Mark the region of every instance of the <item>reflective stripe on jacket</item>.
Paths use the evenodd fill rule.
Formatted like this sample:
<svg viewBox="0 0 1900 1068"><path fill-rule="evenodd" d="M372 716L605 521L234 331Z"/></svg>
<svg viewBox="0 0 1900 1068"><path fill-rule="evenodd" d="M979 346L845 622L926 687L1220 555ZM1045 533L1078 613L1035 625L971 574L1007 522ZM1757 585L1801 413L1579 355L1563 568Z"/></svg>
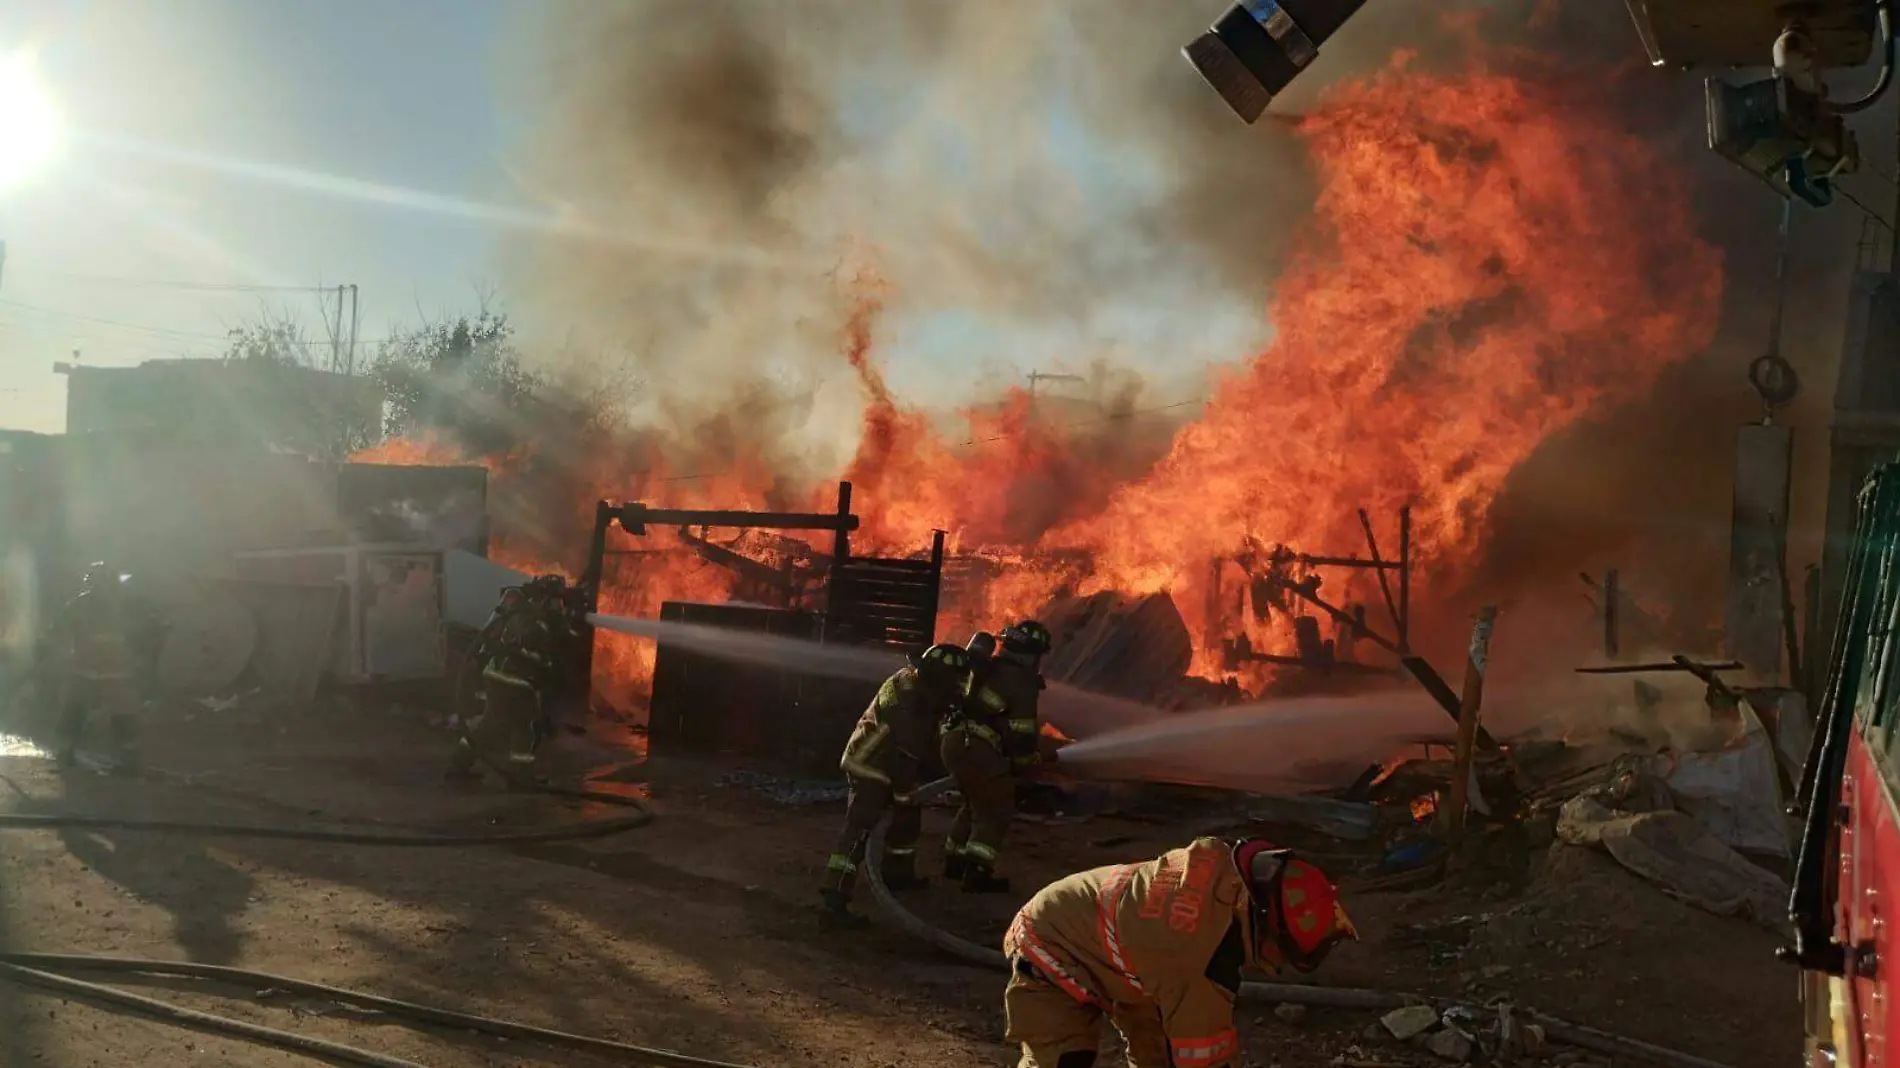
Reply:
<svg viewBox="0 0 1900 1068"><path fill-rule="evenodd" d="M1020 763L1034 756L1038 749L1040 728L1039 697L1044 682L1041 677L1031 666L1000 656L990 669L986 689L1000 699L1008 753Z"/></svg>
<svg viewBox="0 0 1900 1068"><path fill-rule="evenodd" d="M889 783L888 762L896 754L920 761L934 750L937 720L936 710L926 708L926 695L914 669L905 667L887 679L858 721L841 757L840 766L849 776Z"/></svg>
<svg viewBox="0 0 1900 1068"><path fill-rule="evenodd" d="M1210 963L1234 923L1239 923L1248 966L1256 966L1246 891L1226 843L1206 837L1149 862L1100 868L1072 875L1041 890L1018 914L1003 942L1006 955L1027 960L1044 977L1082 1003L1104 1007L1115 1005L1157 1010L1177 1065L1219 1067L1237 1057L1239 1048L1233 1020L1234 992L1208 977Z"/></svg>

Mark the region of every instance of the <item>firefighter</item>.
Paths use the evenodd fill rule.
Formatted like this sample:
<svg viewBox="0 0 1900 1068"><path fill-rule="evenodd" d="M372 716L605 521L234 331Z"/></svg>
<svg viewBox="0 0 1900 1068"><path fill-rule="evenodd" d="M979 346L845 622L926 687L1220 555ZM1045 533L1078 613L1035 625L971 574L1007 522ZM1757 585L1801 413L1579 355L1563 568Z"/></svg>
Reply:
<svg viewBox="0 0 1900 1068"><path fill-rule="evenodd" d="M95 711L105 714L108 742L114 767L127 772L137 768L136 715L142 702L141 676L151 649L152 625L126 586L130 578L116 566L104 561L91 564L83 575L80 593L65 607L55 625L52 647L65 658L59 692L59 720L57 760L63 766L73 765L90 716Z"/></svg>
<svg viewBox="0 0 1900 1068"><path fill-rule="evenodd" d="M996 637L986 632L977 632L966 645L972 664L969 695L941 726L940 754L945 768L955 778L963 800L944 845L944 874L970 893L1007 892L1009 881L993 873L1015 808L1014 783L1007 745L1009 727L1004 700L987 684L995 665Z"/></svg>
<svg viewBox="0 0 1900 1068"><path fill-rule="evenodd" d="M1003 701L1007 729L1006 750L1017 776L1024 776L1040 762L1040 737L1039 694L1047 686L1040 672L1041 659L1050 651L1052 644L1050 632L1041 622L1025 620L1004 629L1000 649L986 685Z"/></svg>
<svg viewBox="0 0 1900 1068"><path fill-rule="evenodd" d="M467 778L475 774L477 762L485 755L503 754L510 768L530 774L548 729L545 702L556 679L560 624L565 614L558 602L550 598L538 578L506 597L488 631L481 671L482 711L469 722L458 739L449 770L450 778Z"/></svg>
<svg viewBox="0 0 1900 1068"><path fill-rule="evenodd" d="M1110 1020L1126 1041L1128 1068L1223 1068L1240 1062L1233 1012L1243 968L1311 972L1340 941L1358 938L1331 882L1318 868L1261 839L1230 842L1204 837L1149 862L1101 868L1069 876L1043 889L1020 910L1003 941L1013 971L1005 992L1007 1039L1022 1046L1019 1068L1089 1068L1095 1063L1102 1018Z"/></svg>
<svg viewBox="0 0 1900 1068"><path fill-rule="evenodd" d="M885 882L894 890L920 884L915 867L916 843L921 830L921 811L909 795L919 784L921 767L937 740L938 725L967 694L971 659L964 648L945 643L931 646L884 682L851 734L840 762L850 787L845 826L830 856L821 890L821 921L828 927L858 927L867 921L848 910L869 834L888 810L893 813L884 860Z"/></svg>
<svg viewBox="0 0 1900 1068"><path fill-rule="evenodd" d="M1008 880L994 874L1021 781L1040 760L1038 698L1045 684L1039 672L1040 660L1052 646L1049 632L1041 623L1029 619L1004 629L1001 650L984 664L981 683L974 682L964 717L947 725L942 753L946 766L957 778L966 801L945 843L945 875L961 880L964 891L976 893L1008 892Z"/></svg>

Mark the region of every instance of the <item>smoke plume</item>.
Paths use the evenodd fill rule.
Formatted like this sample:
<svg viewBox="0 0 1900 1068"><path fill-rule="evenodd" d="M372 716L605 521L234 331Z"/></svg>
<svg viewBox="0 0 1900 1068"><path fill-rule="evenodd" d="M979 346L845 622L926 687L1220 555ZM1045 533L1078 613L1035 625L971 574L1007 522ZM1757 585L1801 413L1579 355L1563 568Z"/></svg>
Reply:
<svg viewBox="0 0 1900 1068"><path fill-rule="evenodd" d="M645 387L636 417L668 476L731 475L695 488L736 507L842 472L859 482L869 542L907 543L955 513L967 548L1024 544L1107 511L1118 489L1155 472L1216 364L1231 365L1277 345L1267 312L1297 256L1323 186L1299 124L1333 91L1392 65L1428 76L1464 71L1481 51L1502 76L1541 84L1529 97L1552 121L1585 123L1556 137L1600 178L1627 162L1626 176L1584 188L1563 231L1579 291L1616 290L1627 308L1699 322L1711 280L1698 234L1720 249L1748 290L1728 299L1714 344L1688 325L1646 350L1620 383L1578 363L1646 327L1605 318L1551 352L1522 354L1535 373L1509 395L1525 410L1563 413L1550 436L1461 460L1457 477L1508 465L1501 486L1440 526L1482 548L1456 570L1473 601L1522 592L1582 608L1575 572L1609 563L1652 576L1662 595L1719 593L1733 425L1757 416L1743 375L1765 342L1759 320L1776 210L1771 196L1700 148L1697 86L1646 66L1623 5L1474 0L1457 10L1373 0L1257 128L1243 127L1177 54L1221 7L1147 0L1046 3L980 0L951 4L738 0L570 0L538 9L517 72L527 135L518 169L523 186L594 233L523 236L509 254L512 287L533 320L575 334L583 347L630 352ZM1550 325L1510 294L1450 309L1425 342L1447 361L1470 339ZM1088 372L1091 416L1065 427L1004 383L1051 364ZM1818 396L1821 344L1799 305L1828 289L1826 280L1791 290L1792 356ZM1301 506L1330 513L1300 529L1352 532L1356 507L1398 499L1332 499L1315 484ZM1496 154L1537 179L1534 129L1503 122ZM1634 218L1644 258L1628 278L1592 237L1629 238ZM1255 362L1243 393L1269 407L1286 376ZM1242 450L1255 423L1231 409L1213 427ZM1323 389L1332 370L1309 355L1290 380ZM1451 413L1457 383L1442 379L1421 391ZM1511 202L1533 230L1543 209L1535 193ZM1399 239L1392 250L1424 270L1434 261ZM1196 474L1171 478L1182 500L1202 492ZM1340 161L1333 161L1372 181L1379 161ZM1483 110L1487 101L1447 89L1442 96ZM1672 247L1695 272L1670 278ZM1405 466L1404 441L1375 454ZM1349 477L1308 456L1301 470ZM1397 372L1376 398L1407 385Z"/></svg>

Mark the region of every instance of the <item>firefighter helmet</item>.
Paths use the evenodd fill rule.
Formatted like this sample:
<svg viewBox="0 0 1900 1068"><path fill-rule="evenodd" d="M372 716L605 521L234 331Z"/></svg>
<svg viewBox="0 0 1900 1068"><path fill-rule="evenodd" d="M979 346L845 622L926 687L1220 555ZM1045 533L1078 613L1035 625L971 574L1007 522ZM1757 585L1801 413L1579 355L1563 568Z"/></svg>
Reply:
<svg viewBox="0 0 1900 1068"><path fill-rule="evenodd" d="M1338 899L1337 886L1317 867L1266 840L1257 838L1238 842L1233 854L1236 867L1249 885L1256 952L1266 964L1284 964L1304 973L1314 971L1339 942L1358 939L1357 931Z"/></svg>
<svg viewBox="0 0 1900 1068"><path fill-rule="evenodd" d="M970 672L971 662L968 650L950 643L938 643L911 657L911 664L921 675L928 679L954 683Z"/></svg>
<svg viewBox="0 0 1900 1068"><path fill-rule="evenodd" d="M978 631L971 636L965 647L968 653L975 659L984 660L994 655L997 645L997 640L995 635L985 631Z"/></svg>
<svg viewBox="0 0 1900 1068"><path fill-rule="evenodd" d="M1052 645L1051 634L1043 624L1034 620L1025 620L1004 629L1002 636L1004 648L1009 651L1038 656L1048 653Z"/></svg>

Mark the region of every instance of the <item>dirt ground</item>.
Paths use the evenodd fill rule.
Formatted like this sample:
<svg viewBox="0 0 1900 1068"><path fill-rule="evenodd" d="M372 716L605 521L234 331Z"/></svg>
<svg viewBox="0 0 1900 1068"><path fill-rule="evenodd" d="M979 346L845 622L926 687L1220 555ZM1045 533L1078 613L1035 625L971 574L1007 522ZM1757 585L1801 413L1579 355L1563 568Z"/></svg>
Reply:
<svg viewBox="0 0 1900 1068"><path fill-rule="evenodd" d="M127 955L226 964L742 1064L938 1068L1015 1063L1001 1042L1000 977L946 958L893 932L823 935L814 923L815 884L843 805L779 803L729 778L737 763L658 756L637 770L658 817L650 827L601 842L506 849L364 848L250 840L201 841L118 832L0 833L0 936L21 950ZM1536 857L1530 887L1516 897L1436 890L1347 896L1365 941L1336 952L1316 982L1462 995L1477 1003L1497 994L1570 1020L1749 1068L1787 1063L1800 1049L1794 973L1772 959L1772 934L1674 902L1599 855L1560 846ZM163 776L127 780L83 771L60 775L43 756L0 756L0 810L239 822L315 822L438 830L521 828L596 814L549 798L441 783L448 736L412 711L327 705L297 718L260 709L155 713L146 730L147 761ZM120 1063L287 1066L302 1058L158 1025L0 983L0 1062L67 1068ZM937 884L909 897L917 913L975 940L994 945L1016 905L1042 883L1074 869L1151 856L1208 827L1099 816L1082 822L1017 822L1006 865L1019 893L976 900ZM595 1056L428 1030L263 991L145 983L140 992L190 1006L440 1066L611 1063ZM1368 1036L1374 1013L1313 1012L1294 1022L1251 1003L1240 1014L1248 1066L1423 1065L1430 1055ZM930 852L950 813L931 810L924 844ZM1547 1064L1578 1064L1576 1054L1551 1049Z"/></svg>

